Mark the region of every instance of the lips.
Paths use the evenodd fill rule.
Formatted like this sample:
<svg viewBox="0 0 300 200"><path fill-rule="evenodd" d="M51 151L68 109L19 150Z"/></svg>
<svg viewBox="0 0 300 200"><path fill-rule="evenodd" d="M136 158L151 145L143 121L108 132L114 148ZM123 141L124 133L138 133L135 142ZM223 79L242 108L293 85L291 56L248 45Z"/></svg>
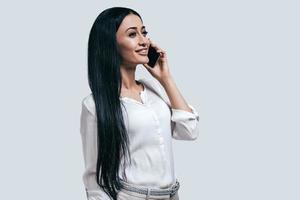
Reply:
<svg viewBox="0 0 300 200"><path fill-rule="evenodd" d="M141 50L137 52L140 54L147 54L147 50Z"/></svg>
<svg viewBox="0 0 300 200"><path fill-rule="evenodd" d="M143 49L136 50L136 52L147 52L147 48L141 48Z"/></svg>

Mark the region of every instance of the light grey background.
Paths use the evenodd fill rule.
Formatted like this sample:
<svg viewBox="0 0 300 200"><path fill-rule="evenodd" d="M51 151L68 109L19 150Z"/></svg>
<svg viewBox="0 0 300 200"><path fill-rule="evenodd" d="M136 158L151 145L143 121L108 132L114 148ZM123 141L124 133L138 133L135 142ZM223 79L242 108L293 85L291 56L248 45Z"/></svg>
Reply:
<svg viewBox="0 0 300 200"><path fill-rule="evenodd" d="M133 8L140 13L149 32L148 36L168 53L170 69L181 92L187 101L197 109L200 115L200 137L195 141L174 141L175 169L182 186L179 191L180 200L263 200L270 199L293 200L300 199L299 132L299 67L300 39L299 23L300 15L298 2L289 0L273 1L262 0L240 1L139 1L35 1L1 1L0 19L1 23L0 51L1 79L1 123L0 154L1 158L0 183L0 199L41 199L45 200L62 199L82 200L86 198L82 181L83 161L79 128L79 118L82 98L90 93L87 82L87 45L88 35L93 22L101 11L111 6L125 6ZM137 78L151 75L140 65L137 71Z"/></svg>

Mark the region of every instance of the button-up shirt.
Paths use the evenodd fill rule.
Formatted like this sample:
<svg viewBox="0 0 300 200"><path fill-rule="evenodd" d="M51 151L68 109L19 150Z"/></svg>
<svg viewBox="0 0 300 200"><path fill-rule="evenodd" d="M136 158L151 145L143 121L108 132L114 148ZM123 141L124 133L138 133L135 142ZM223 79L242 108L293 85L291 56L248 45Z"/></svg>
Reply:
<svg viewBox="0 0 300 200"><path fill-rule="evenodd" d="M136 100L128 97L124 97L120 96L120 101L125 106L121 106L124 120L130 143L131 165L124 166L122 161L119 173L119 177L128 182L142 186L157 188L165 188L176 182L176 174L174 168L174 162L172 146L172 138L178 140L195 140L199 134L199 114L192 105L188 104L192 111L190 112L184 110L172 108L166 92L160 83L154 78L145 78L137 80L143 84L144 89L140 94L142 102ZM97 144L97 126L95 104L91 93L82 100L82 108L80 120L80 128L85 166L85 170L82 177L88 200L108 200L110 199L104 191L97 185L96 180ZM122 174L125 167L125 178Z"/></svg>

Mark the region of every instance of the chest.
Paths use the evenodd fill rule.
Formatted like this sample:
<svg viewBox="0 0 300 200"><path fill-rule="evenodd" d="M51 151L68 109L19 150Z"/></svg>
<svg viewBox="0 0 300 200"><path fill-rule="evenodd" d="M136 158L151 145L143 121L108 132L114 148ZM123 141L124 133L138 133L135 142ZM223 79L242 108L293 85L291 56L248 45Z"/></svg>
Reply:
<svg viewBox="0 0 300 200"><path fill-rule="evenodd" d="M130 101L124 102L123 117L127 131L128 131L129 137L143 137L145 138L150 137L151 133L158 132L162 132L170 126L171 115L171 111L167 104L156 94L148 90L145 95L144 104L136 103L138 102Z"/></svg>

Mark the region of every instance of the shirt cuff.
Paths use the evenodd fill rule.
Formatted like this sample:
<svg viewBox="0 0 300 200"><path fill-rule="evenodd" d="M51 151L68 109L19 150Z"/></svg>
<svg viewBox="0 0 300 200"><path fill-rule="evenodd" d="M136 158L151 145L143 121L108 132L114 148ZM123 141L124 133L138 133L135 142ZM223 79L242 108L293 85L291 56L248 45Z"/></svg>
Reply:
<svg viewBox="0 0 300 200"><path fill-rule="evenodd" d="M192 105L188 104L189 108L193 109L192 110L192 112L186 111L186 110L171 108L172 112L172 121L177 121L192 120L197 119L198 122L200 118L199 115L199 114L196 110Z"/></svg>

